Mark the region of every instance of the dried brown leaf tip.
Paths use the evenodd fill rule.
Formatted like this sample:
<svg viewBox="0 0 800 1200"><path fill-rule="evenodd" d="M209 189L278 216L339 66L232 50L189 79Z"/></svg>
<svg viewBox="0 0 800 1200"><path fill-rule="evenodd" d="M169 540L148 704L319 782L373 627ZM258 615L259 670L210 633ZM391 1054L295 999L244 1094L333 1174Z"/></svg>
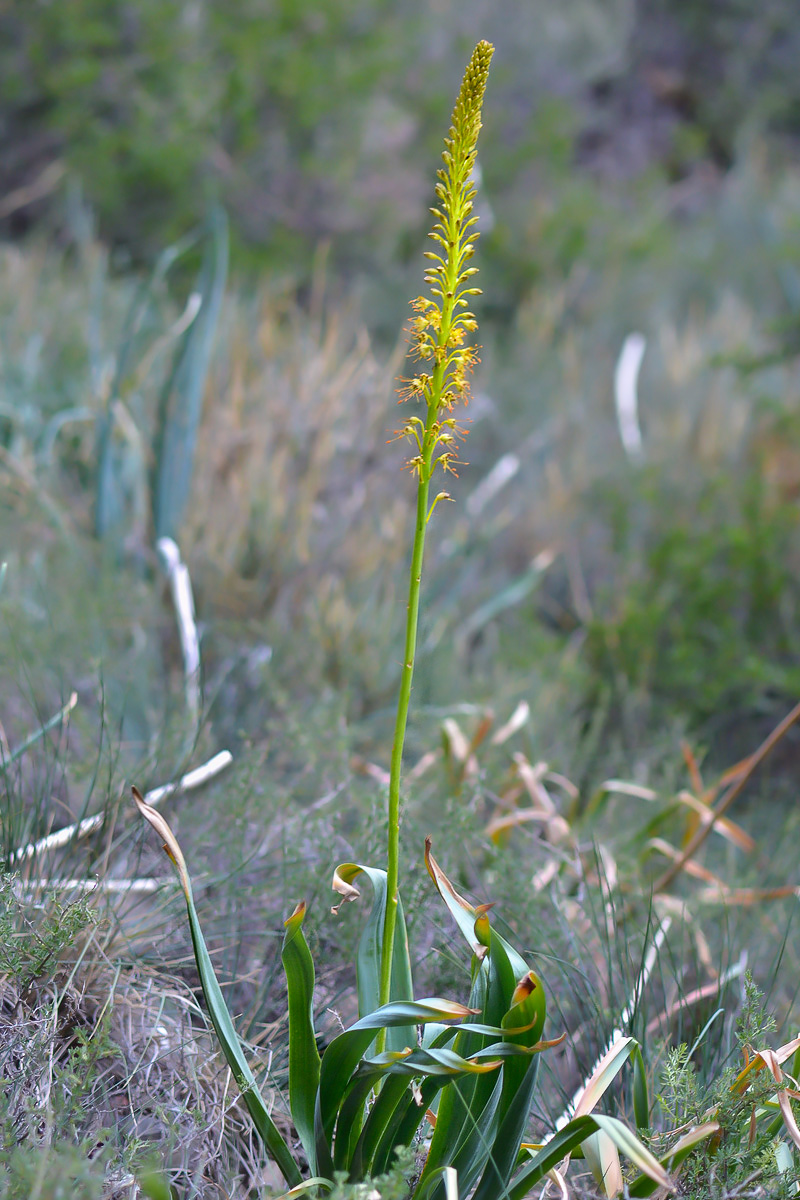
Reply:
<svg viewBox="0 0 800 1200"><path fill-rule="evenodd" d="M332 881L332 889L342 897L341 901L331 908L331 913L337 915L342 905L347 902L353 902L360 898L361 894L360 889L351 882L361 871L361 867L356 864L345 863L340 865L335 869Z"/></svg>
<svg viewBox="0 0 800 1200"><path fill-rule="evenodd" d="M521 1003L531 995L538 985L538 981L531 971L519 980L517 984L511 1000L511 1008Z"/></svg>
<svg viewBox="0 0 800 1200"><path fill-rule="evenodd" d="M162 840L164 850L177 868L182 888L187 896L192 892L186 863L179 844L165 818L154 808L145 801L137 788L134 785L131 789L134 801L140 813L153 828Z"/></svg>

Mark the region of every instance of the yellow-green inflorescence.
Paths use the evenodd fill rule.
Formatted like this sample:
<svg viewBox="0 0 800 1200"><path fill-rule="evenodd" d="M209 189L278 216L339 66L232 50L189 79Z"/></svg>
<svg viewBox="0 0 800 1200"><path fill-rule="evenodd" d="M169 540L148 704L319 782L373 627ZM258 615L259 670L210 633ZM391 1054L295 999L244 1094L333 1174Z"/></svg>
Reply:
<svg viewBox="0 0 800 1200"><path fill-rule="evenodd" d="M469 298L481 292L470 284L478 269L470 265L479 233L474 228L477 218L473 214L475 187L473 180L482 104L494 47L484 40L477 45L468 65L453 113L436 187L437 205L431 209L436 222L429 236L438 246L424 255L432 263L425 277L431 294L411 301L415 314L409 329L413 357L431 367L402 382L399 399L425 401L428 419L411 414L397 434L410 438L415 450L407 465L427 484L437 465L455 474L457 459L457 439L466 435L451 414L456 403L469 401L469 378L478 359L475 346L465 344L468 336L477 330L477 321L469 309ZM434 502L446 497L446 493L440 493Z"/></svg>
<svg viewBox="0 0 800 1200"><path fill-rule="evenodd" d="M469 378L477 359L476 348L466 341L478 329L475 317L469 310L469 300L481 290L471 285L477 269L470 265L478 235L472 208L476 189L473 180L482 104L494 47L486 41L479 42L469 61L452 117L436 188L437 205L432 209L436 222L430 235L437 247L425 255L430 263L425 279L431 294L414 299L410 336L413 357L424 366L414 377L402 381L399 400L425 403L426 417L411 413L397 435L408 437L414 449L408 464L418 478L417 510L410 574L405 646L390 770L387 891L387 907L383 933L380 990L381 1004L390 1000L391 970L398 895L400 803L400 775L415 656L425 532L428 521L439 500L451 498L441 491L429 507L429 484L437 465L455 474L458 438L465 436L452 413L457 403L469 400Z"/></svg>

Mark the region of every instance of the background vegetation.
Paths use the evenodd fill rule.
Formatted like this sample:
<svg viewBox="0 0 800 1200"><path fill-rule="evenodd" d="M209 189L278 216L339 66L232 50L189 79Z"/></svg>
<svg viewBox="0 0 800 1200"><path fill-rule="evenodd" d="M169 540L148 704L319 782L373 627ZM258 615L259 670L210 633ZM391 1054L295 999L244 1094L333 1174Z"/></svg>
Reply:
<svg viewBox="0 0 800 1200"><path fill-rule="evenodd" d="M278 954L281 921L305 895L327 967L319 981L319 1011L347 1023L355 1013L350 968L360 915L328 918L328 873L336 861L380 858L412 500L392 432L408 299L417 293L440 137L467 54L479 36L497 45L481 143L481 353L465 465L432 535L413 703L404 845L408 922L422 934L431 910L421 842L432 832L440 860L472 898L495 901L556 998L546 1036L571 1033L553 1077L551 1121L602 1048L625 1003L656 920L647 903L668 844L681 849L695 830L682 791L707 800L720 772L749 755L799 698L800 234L800 26L791 1L579 0L255 2L7 2L0 6L0 471L3 793L3 944L24 948L0 961L3 1079L0 1144L7 1196L133 1196L150 1164L166 1171L179 1195L250 1195L272 1186L221 1066L210 1054L178 898L127 806L128 785L160 786L224 747L235 765L209 787L169 801L168 817L190 858L203 923L230 1000L282 1111L286 1036ZM796 751L791 729L728 815L758 844L712 836L698 864L711 878L678 877L668 888L673 926L631 1031L642 1040L653 1085L677 1088L663 1121L709 1106L725 1066L738 1065L737 1016L761 1010L735 970L744 951L784 1042L798 1032ZM181 653L169 590L153 541L162 532L174 535L191 570L201 637L203 704L199 729L187 718ZM614 409L614 365L631 331L647 338L639 386L643 456L625 454ZM418 968L434 992L463 996L463 971L446 925ZM108 814L101 834L21 861L17 849L90 813ZM698 1195L727 1195L762 1166L762 1145L696 1186ZM84 899L40 881L163 879L157 890L119 896L100 885ZM669 1051L693 1043L720 1007L687 1072ZM78 704L24 752L17 752L76 692ZM759 1176L741 1194L780 1194ZM165 492L164 478L181 476L188 494ZM541 788L555 808L543 821Z"/></svg>

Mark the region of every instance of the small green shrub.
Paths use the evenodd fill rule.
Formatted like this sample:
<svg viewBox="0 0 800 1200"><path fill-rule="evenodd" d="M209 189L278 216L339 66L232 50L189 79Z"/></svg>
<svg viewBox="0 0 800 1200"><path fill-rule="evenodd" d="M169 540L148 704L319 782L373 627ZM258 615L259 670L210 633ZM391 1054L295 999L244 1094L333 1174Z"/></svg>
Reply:
<svg viewBox="0 0 800 1200"><path fill-rule="evenodd" d="M764 1007L764 998L748 972L745 977L745 1002L736 1024L736 1044L744 1066L723 1066L701 1080L685 1043L668 1054L665 1060L657 1102L669 1128L701 1125L712 1119L719 1127L709 1140L693 1148L683 1164L681 1194L692 1200L722 1200L742 1194L781 1200L797 1194L800 1175L796 1154L790 1150L791 1141L797 1141L797 1102L791 1098L792 1081L800 1066L800 1038L774 1052L767 1047L767 1038L776 1024ZM656 1152L661 1138L653 1136L648 1142ZM783 1109L777 1100L782 1093Z"/></svg>
<svg viewBox="0 0 800 1200"><path fill-rule="evenodd" d="M27 915L31 906L22 904L16 893L17 877L12 874L0 874L0 974L9 976L15 986L23 991L45 974L50 975L58 966L62 953L71 947L84 931L94 925L97 919L96 914L86 899L82 897L63 905L58 900L38 907L36 923Z"/></svg>

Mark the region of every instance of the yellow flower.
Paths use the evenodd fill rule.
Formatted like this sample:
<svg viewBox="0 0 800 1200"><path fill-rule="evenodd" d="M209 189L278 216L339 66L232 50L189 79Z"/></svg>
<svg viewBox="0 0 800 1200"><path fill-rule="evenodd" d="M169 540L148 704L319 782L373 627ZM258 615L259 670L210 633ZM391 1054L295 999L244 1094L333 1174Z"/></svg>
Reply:
<svg viewBox="0 0 800 1200"><path fill-rule="evenodd" d="M422 438L415 429L414 436L419 453L408 463L426 485L437 465L453 473L454 451L446 448L454 439L453 431L445 433L437 414L469 399L469 377L479 359L475 347L465 345L466 336L478 330L475 317L467 308L469 298L481 292L471 283L478 270L469 265L479 233L474 228L477 218L472 215L475 187L472 181L481 121L481 108L494 47L482 40L470 59L453 113L436 186L437 205L431 209L436 221L429 236L438 248L424 254L430 265L424 278L430 289L430 296L418 296L411 303L415 314L408 327L412 358L433 364L432 374L423 372L401 381L400 400L426 401L428 413ZM454 430L459 437L467 436L465 429Z"/></svg>

